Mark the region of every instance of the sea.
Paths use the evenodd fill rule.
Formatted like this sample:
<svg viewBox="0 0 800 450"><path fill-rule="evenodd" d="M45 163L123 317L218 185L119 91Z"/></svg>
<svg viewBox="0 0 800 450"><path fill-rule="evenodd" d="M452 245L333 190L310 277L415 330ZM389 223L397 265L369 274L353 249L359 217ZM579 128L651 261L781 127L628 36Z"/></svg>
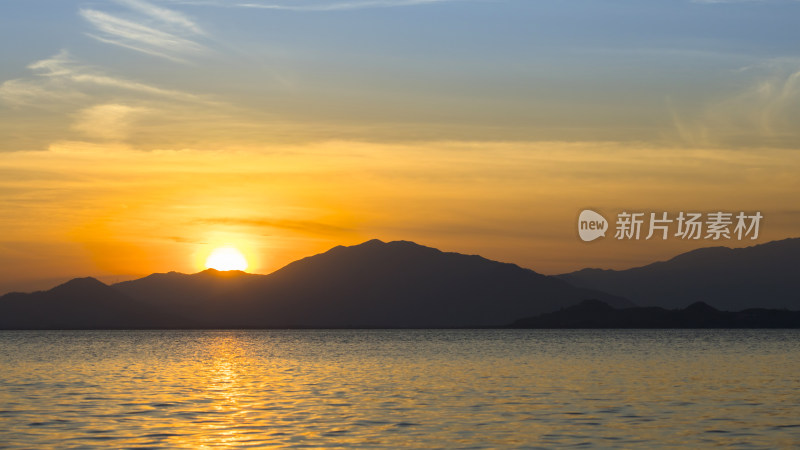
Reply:
<svg viewBox="0 0 800 450"><path fill-rule="evenodd" d="M557 448L561 447L668 448L740 447L747 448L800 448L800 330L481 330L340 330L0 331L0 448L306 448Z"/></svg>

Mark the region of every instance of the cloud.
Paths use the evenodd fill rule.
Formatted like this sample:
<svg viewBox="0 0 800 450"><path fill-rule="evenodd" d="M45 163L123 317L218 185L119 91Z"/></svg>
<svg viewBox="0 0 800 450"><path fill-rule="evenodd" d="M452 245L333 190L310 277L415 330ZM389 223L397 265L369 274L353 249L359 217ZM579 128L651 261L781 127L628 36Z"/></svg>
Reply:
<svg viewBox="0 0 800 450"><path fill-rule="evenodd" d="M146 54L179 62L186 62L186 56L205 52L206 48L194 40L198 36L205 34L197 24L181 13L140 0L117 0L121 4L127 6L133 13L130 18L124 18L94 9L80 9L80 15L97 29L98 34L86 33L89 37L104 43L118 46Z"/></svg>
<svg viewBox="0 0 800 450"><path fill-rule="evenodd" d="M72 126L73 129L81 132L90 138L112 140L123 140L128 138L134 123L139 117L148 112L148 108L136 107L120 104L102 104L89 107L80 111L76 115L76 120Z"/></svg>
<svg viewBox="0 0 800 450"><path fill-rule="evenodd" d="M186 140L196 140L203 131L229 120L230 105L207 97L158 86L105 73L98 69L75 61L67 51L61 51L57 55L29 64L30 76L6 81L0 84L0 106L8 106L4 129L11 130L0 144L0 151L7 149L13 150L43 148L56 141L78 139L127 140L141 145L143 139L163 143L182 134Z"/></svg>
<svg viewBox="0 0 800 450"><path fill-rule="evenodd" d="M800 143L800 130L796 125L800 120L800 59L777 59L739 69L736 74L739 78L737 85L744 86L722 97L708 103L697 112L680 114L672 104L669 105L675 127L684 141L692 145L756 146L795 147Z"/></svg>
<svg viewBox="0 0 800 450"><path fill-rule="evenodd" d="M0 101L16 107L27 106L41 106L43 100L50 102L70 102L85 98L85 96L79 92L71 90L58 90L49 88L38 82L30 80L18 79L14 79L3 82L0 86Z"/></svg>
<svg viewBox="0 0 800 450"><path fill-rule="evenodd" d="M726 4L733 3L731 4L744 3L768 3L768 0L691 0L691 3L710 4Z"/></svg>
<svg viewBox="0 0 800 450"><path fill-rule="evenodd" d="M243 226L248 227L263 227L276 228L307 233L326 235L331 235L355 232L352 229L324 223L312 221L280 219L254 218L209 218L199 220L200 223L215 225Z"/></svg>
<svg viewBox="0 0 800 450"><path fill-rule="evenodd" d="M9 80L0 85L0 100L19 105L38 105L44 100L52 100L61 101L88 97L81 91L90 88L104 88L127 91L139 94L145 94L164 99L168 99L199 103L209 103L208 101L195 95L175 90L165 89L143 83L107 75L89 67L76 63L67 51L63 50L52 57L32 63L27 67L36 73L36 77L31 79L17 79Z"/></svg>
<svg viewBox="0 0 800 450"><path fill-rule="evenodd" d="M87 32L87 36L88 36L100 42L109 44L125 48L139 52L171 60L175 62L185 63L189 61L185 59L151 49L145 48L121 41L112 39L104 38Z"/></svg>
<svg viewBox="0 0 800 450"><path fill-rule="evenodd" d="M205 34L200 27L186 16L176 11L165 8L140 0L117 0L117 3L125 5L148 16L156 19L163 23L179 27L196 34Z"/></svg>
<svg viewBox="0 0 800 450"><path fill-rule="evenodd" d="M207 100L195 95L175 90L165 89L139 82L111 76L86 66L79 64L72 59L68 51L63 50L52 57L32 63L27 67L36 73L36 77L32 79L16 79L7 81L0 85L0 99L17 104L33 104L46 99L64 100L82 97L81 89L94 88L106 88L126 91L139 94L145 94L160 98L207 104Z"/></svg>
<svg viewBox="0 0 800 450"><path fill-rule="evenodd" d="M336 1L314 0L288 0L254 1L237 3L223 2L217 0L205 1L195 1L189 0L183 3L188 3L209 6L250 8L275 10L317 12L332 11L352 10L393 7L404 7L457 1L459 0L354 0Z"/></svg>
<svg viewBox="0 0 800 450"><path fill-rule="evenodd" d="M88 70L75 64L66 50L62 50L57 54L49 58L32 63L27 68L34 72L34 77L8 80L0 84L0 102L16 107L25 107L48 108L54 106L61 106L79 101L85 101L90 97L78 87L81 78L88 75L93 75Z"/></svg>
<svg viewBox="0 0 800 450"><path fill-rule="evenodd" d="M178 243L193 244L204 244L203 242L197 239L193 239L179 236L170 236L168 237L164 238L170 241Z"/></svg>

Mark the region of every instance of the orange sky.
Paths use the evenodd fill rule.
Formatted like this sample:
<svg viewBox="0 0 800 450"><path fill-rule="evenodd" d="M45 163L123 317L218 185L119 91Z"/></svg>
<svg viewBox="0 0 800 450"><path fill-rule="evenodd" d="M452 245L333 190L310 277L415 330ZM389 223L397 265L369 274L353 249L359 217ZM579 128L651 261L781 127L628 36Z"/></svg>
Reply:
<svg viewBox="0 0 800 450"><path fill-rule="evenodd" d="M606 143L512 142L383 144L341 141L297 146L228 149L223 151L168 150L143 152L126 147L69 142L55 144L46 152L14 152L0 155L4 189L18 192L17 196L3 198L3 237L1 258L6 282L87 275L123 277L175 270L190 273L202 270L205 258L212 249L225 245L237 247L246 255L252 272L269 273L294 260L340 244L351 245L373 238L388 240L405 239L450 251L483 255L550 274L587 267L624 268L651 262L694 248L716 244L712 240L620 241L611 236L591 243L580 242L576 230L577 213L584 208L598 209L613 223L618 211L761 211L764 216L758 241L722 240L723 245L742 246L795 235L798 213L789 208L799 187L800 155L787 149L736 152L675 148L648 148L639 145Z"/></svg>
<svg viewBox="0 0 800 450"><path fill-rule="evenodd" d="M269 273L298 258L371 239L408 240L449 251L477 254L552 274L588 267L626 268L668 258L685 251L711 245L743 246L800 235L800 107L800 62L796 47L800 34L793 21L800 13L798 2L580 3L579 7L556 1L317 1L260 0L239 4L212 1L132 0L102 3L49 1L10 3L0 21L0 40L17 43L0 53L0 292L48 287L75 276L94 276L111 281L166 271L197 272L214 247L235 246L246 255L252 272ZM587 207L602 212L613 223L618 212L762 212L759 240L615 240L612 235L588 244L577 239L577 215Z"/></svg>

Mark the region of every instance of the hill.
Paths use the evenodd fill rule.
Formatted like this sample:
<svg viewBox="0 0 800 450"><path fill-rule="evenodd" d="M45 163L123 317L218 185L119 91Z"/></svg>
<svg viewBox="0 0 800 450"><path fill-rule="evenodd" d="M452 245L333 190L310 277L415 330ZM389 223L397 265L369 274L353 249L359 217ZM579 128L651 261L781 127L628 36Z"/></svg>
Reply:
<svg viewBox="0 0 800 450"><path fill-rule="evenodd" d="M52 307L64 314L64 319L52 324L65 327L117 328L126 315L132 324L140 316L121 305L136 305L148 314L162 319L141 326L224 328L276 328L299 327L331 328L354 327L424 328L437 327L501 326L518 318L555 310L591 298L599 298L617 307L633 306L628 300L592 290L573 287L567 282L510 264L493 261L478 256L444 252L407 241L384 242L373 240L353 247L338 246L326 252L296 261L269 275L255 275L242 272L221 272L210 270L190 275L171 272L108 286L96 281L85 294L80 289L63 296L57 290L31 294L9 294L0 298L0 308L17 304L28 312L22 315L9 308L3 327L21 327L14 317L29 317L35 310L48 317L58 315L47 310ZM46 322L21 321L34 329Z"/></svg>
<svg viewBox="0 0 800 450"><path fill-rule="evenodd" d="M702 302L697 302L683 309L668 310L660 307L639 307L616 309L599 300L585 300L579 304L568 307L558 311L518 320L509 325L510 328L800 328L800 311L792 311L769 309L749 309L737 312L720 311Z"/></svg>
<svg viewBox="0 0 800 450"><path fill-rule="evenodd" d="M585 269L557 276L561 279L579 287L598 290L627 298L641 306L658 306L666 308L682 308L700 300L720 310L736 311L751 308L767 308L800 310L800 238L793 238L742 248L711 247L698 249L676 256L669 260L626 270Z"/></svg>
<svg viewBox="0 0 800 450"><path fill-rule="evenodd" d="M175 322L168 315L130 298L116 290L93 278L77 278L47 291L41 291L28 294L18 293L10 293L0 297L0 329L97 329L158 328L168 326Z"/></svg>

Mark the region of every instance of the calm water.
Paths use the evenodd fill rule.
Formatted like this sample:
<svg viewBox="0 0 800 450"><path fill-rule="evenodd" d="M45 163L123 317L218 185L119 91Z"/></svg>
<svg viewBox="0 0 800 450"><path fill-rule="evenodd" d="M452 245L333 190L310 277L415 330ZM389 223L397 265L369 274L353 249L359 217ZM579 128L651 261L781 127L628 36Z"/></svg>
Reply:
<svg viewBox="0 0 800 450"><path fill-rule="evenodd" d="M608 447L699 446L800 447L800 330L569 330L317 331L86 331L0 332L0 447L173 447L348 446L371 447L545 447L591 445Z"/></svg>

